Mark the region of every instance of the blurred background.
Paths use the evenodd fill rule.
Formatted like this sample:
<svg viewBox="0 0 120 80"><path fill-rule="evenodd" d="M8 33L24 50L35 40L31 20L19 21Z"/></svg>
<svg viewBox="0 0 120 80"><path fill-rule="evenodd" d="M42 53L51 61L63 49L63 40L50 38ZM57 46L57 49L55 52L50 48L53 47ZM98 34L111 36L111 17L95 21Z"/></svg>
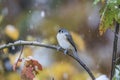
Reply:
<svg viewBox="0 0 120 80"><path fill-rule="evenodd" d="M36 41L38 41L45 44L49 44L58 45L56 38L56 35L59 28L64 28L68 29L71 33L79 51L79 56L83 62L87 65L94 74L96 77L101 74L106 74L109 78L111 65L113 39L114 37L114 30L107 30L105 34L101 36L99 34L98 30L100 18L99 10L100 10L102 4L94 5L93 4L93 0L0 0L0 45L7 43L12 42L19 40ZM49 49L40 47L29 46L25 46L22 57L24 58L28 56L32 56L39 61L39 62L43 67L43 72L39 73L41 74L37 80L43 80L42 78L47 76L48 77L43 79L46 80L51 80L46 78L53 76L56 80L89 80L90 78L86 71L74 60L70 57L54 50ZM1 80L20 80L20 72L22 68L22 66L20 63L18 70L13 72L12 67L18 57L19 54L21 49L21 46L12 46L12 47L4 49L5 50L0 51L0 76ZM120 38L119 40L118 49L118 53L120 53Z"/></svg>

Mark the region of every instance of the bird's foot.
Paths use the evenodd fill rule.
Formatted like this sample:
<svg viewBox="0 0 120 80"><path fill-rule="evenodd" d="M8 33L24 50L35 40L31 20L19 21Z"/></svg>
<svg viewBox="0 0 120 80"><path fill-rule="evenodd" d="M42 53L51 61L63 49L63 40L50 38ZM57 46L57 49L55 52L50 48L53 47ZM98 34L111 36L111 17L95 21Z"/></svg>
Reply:
<svg viewBox="0 0 120 80"><path fill-rule="evenodd" d="M68 52L68 50L66 48L64 51L65 56Z"/></svg>
<svg viewBox="0 0 120 80"><path fill-rule="evenodd" d="M62 48L60 46L57 46L57 51L58 51Z"/></svg>

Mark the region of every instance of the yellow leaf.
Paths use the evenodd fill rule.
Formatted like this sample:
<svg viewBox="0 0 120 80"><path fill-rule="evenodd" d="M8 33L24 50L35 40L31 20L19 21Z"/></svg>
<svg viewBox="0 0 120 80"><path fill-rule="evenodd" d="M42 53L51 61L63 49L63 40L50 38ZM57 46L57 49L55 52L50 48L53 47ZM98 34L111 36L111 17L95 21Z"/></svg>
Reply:
<svg viewBox="0 0 120 80"><path fill-rule="evenodd" d="M106 0L101 0L101 3L104 4L106 3Z"/></svg>
<svg viewBox="0 0 120 80"><path fill-rule="evenodd" d="M28 35L26 39L26 40L30 41L34 41L35 39L33 36L29 35Z"/></svg>
<svg viewBox="0 0 120 80"><path fill-rule="evenodd" d="M71 75L77 74L77 70L71 65L65 62L61 62L63 63L57 63L51 67L48 71L49 74L52 75L55 79L56 80L62 80L67 77L70 78L73 76Z"/></svg>
<svg viewBox="0 0 120 80"><path fill-rule="evenodd" d="M7 25L5 29L5 34L9 37L14 40L17 40L19 37L19 31L12 25Z"/></svg>
<svg viewBox="0 0 120 80"><path fill-rule="evenodd" d="M78 34L74 32L70 32L74 41L77 46L78 49L82 51L86 50L85 49L85 43L81 36Z"/></svg>
<svg viewBox="0 0 120 80"><path fill-rule="evenodd" d="M4 48L3 51L4 53L8 53L8 48Z"/></svg>
<svg viewBox="0 0 120 80"><path fill-rule="evenodd" d="M6 79L4 80L22 80L20 78L20 74L13 72L10 73L6 75L8 76L5 76Z"/></svg>
<svg viewBox="0 0 120 80"><path fill-rule="evenodd" d="M101 26L99 28L99 33L101 37L105 32L107 30Z"/></svg>
<svg viewBox="0 0 120 80"><path fill-rule="evenodd" d="M88 80L89 76L87 73L88 72L83 71L85 72L81 71L83 72L80 72L72 65L66 62L59 62L55 64L50 67L49 67L45 69L44 67L43 71L40 71L38 75L37 75L35 79L38 80L52 80L50 79L54 78L54 80Z"/></svg>
<svg viewBox="0 0 120 80"><path fill-rule="evenodd" d="M85 72L82 72L82 73L74 75L71 79L71 80L89 80L88 77L89 79L89 75Z"/></svg>

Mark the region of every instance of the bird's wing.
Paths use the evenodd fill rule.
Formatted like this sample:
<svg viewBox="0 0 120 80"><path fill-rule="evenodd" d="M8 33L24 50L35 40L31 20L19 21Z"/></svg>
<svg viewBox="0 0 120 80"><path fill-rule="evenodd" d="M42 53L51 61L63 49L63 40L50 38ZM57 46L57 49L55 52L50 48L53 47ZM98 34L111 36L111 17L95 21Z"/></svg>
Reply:
<svg viewBox="0 0 120 80"><path fill-rule="evenodd" d="M73 40L71 35L70 34L66 34L66 37L67 39L71 44L74 48L77 53L77 49Z"/></svg>

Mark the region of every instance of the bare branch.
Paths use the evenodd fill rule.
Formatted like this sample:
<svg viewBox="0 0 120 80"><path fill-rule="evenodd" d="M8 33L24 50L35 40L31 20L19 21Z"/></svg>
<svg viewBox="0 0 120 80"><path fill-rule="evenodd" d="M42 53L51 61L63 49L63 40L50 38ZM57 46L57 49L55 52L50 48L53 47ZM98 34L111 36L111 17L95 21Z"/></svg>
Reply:
<svg viewBox="0 0 120 80"><path fill-rule="evenodd" d="M35 41L24 41L21 40L17 41L13 43L4 44L0 46L0 50L5 49L3 48L8 48L12 46L28 45L35 46L36 46L48 48L58 50L59 48L59 51L64 52L64 49L60 48L59 46L51 45L42 44L42 43ZM75 60L87 71L90 76L92 80L95 80L95 78L91 71L89 69L81 60L77 58L72 54L69 52L66 54L71 57Z"/></svg>
<svg viewBox="0 0 120 80"><path fill-rule="evenodd" d="M76 57L73 55L69 53L68 54L68 55L77 61L88 73L92 79L93 80L95 80L95 77L94 76L88 67L84 64L80 58Z"/></svg>
<svg viewBox="0 0 120 80"><path fill-rule="evenodd" d="M21 60L21 56L24 48L24 46L22 46L22 49L18 58L17 61L13 66L13 70L16 71L16 69L18 62L22 61Z"/></svg>
<svg viewBox="0 0 120 80"><path fill-rule="evenodd" d="M13 43L4 44L0 46L0 50L5 49L3 48L8 48L12 46L14 46L27 45L36 46L49 48L54 49L58 49L58 46L53 45L49 45L43 44L39 42L35 41L26 41L20 40L18 41L17 41Z"/></svg>
<svg viewBox="0 0 120 80"><path fill-rule="evenodd" d="M114 37L113 48L112 61L111 69L111 73L110 80L112 80L113 77L115 72L115 67L117 54L117 50L118 40L118 36L117 36L119 33L119 24L120 23L116 22L115 31Z"/></svg>

